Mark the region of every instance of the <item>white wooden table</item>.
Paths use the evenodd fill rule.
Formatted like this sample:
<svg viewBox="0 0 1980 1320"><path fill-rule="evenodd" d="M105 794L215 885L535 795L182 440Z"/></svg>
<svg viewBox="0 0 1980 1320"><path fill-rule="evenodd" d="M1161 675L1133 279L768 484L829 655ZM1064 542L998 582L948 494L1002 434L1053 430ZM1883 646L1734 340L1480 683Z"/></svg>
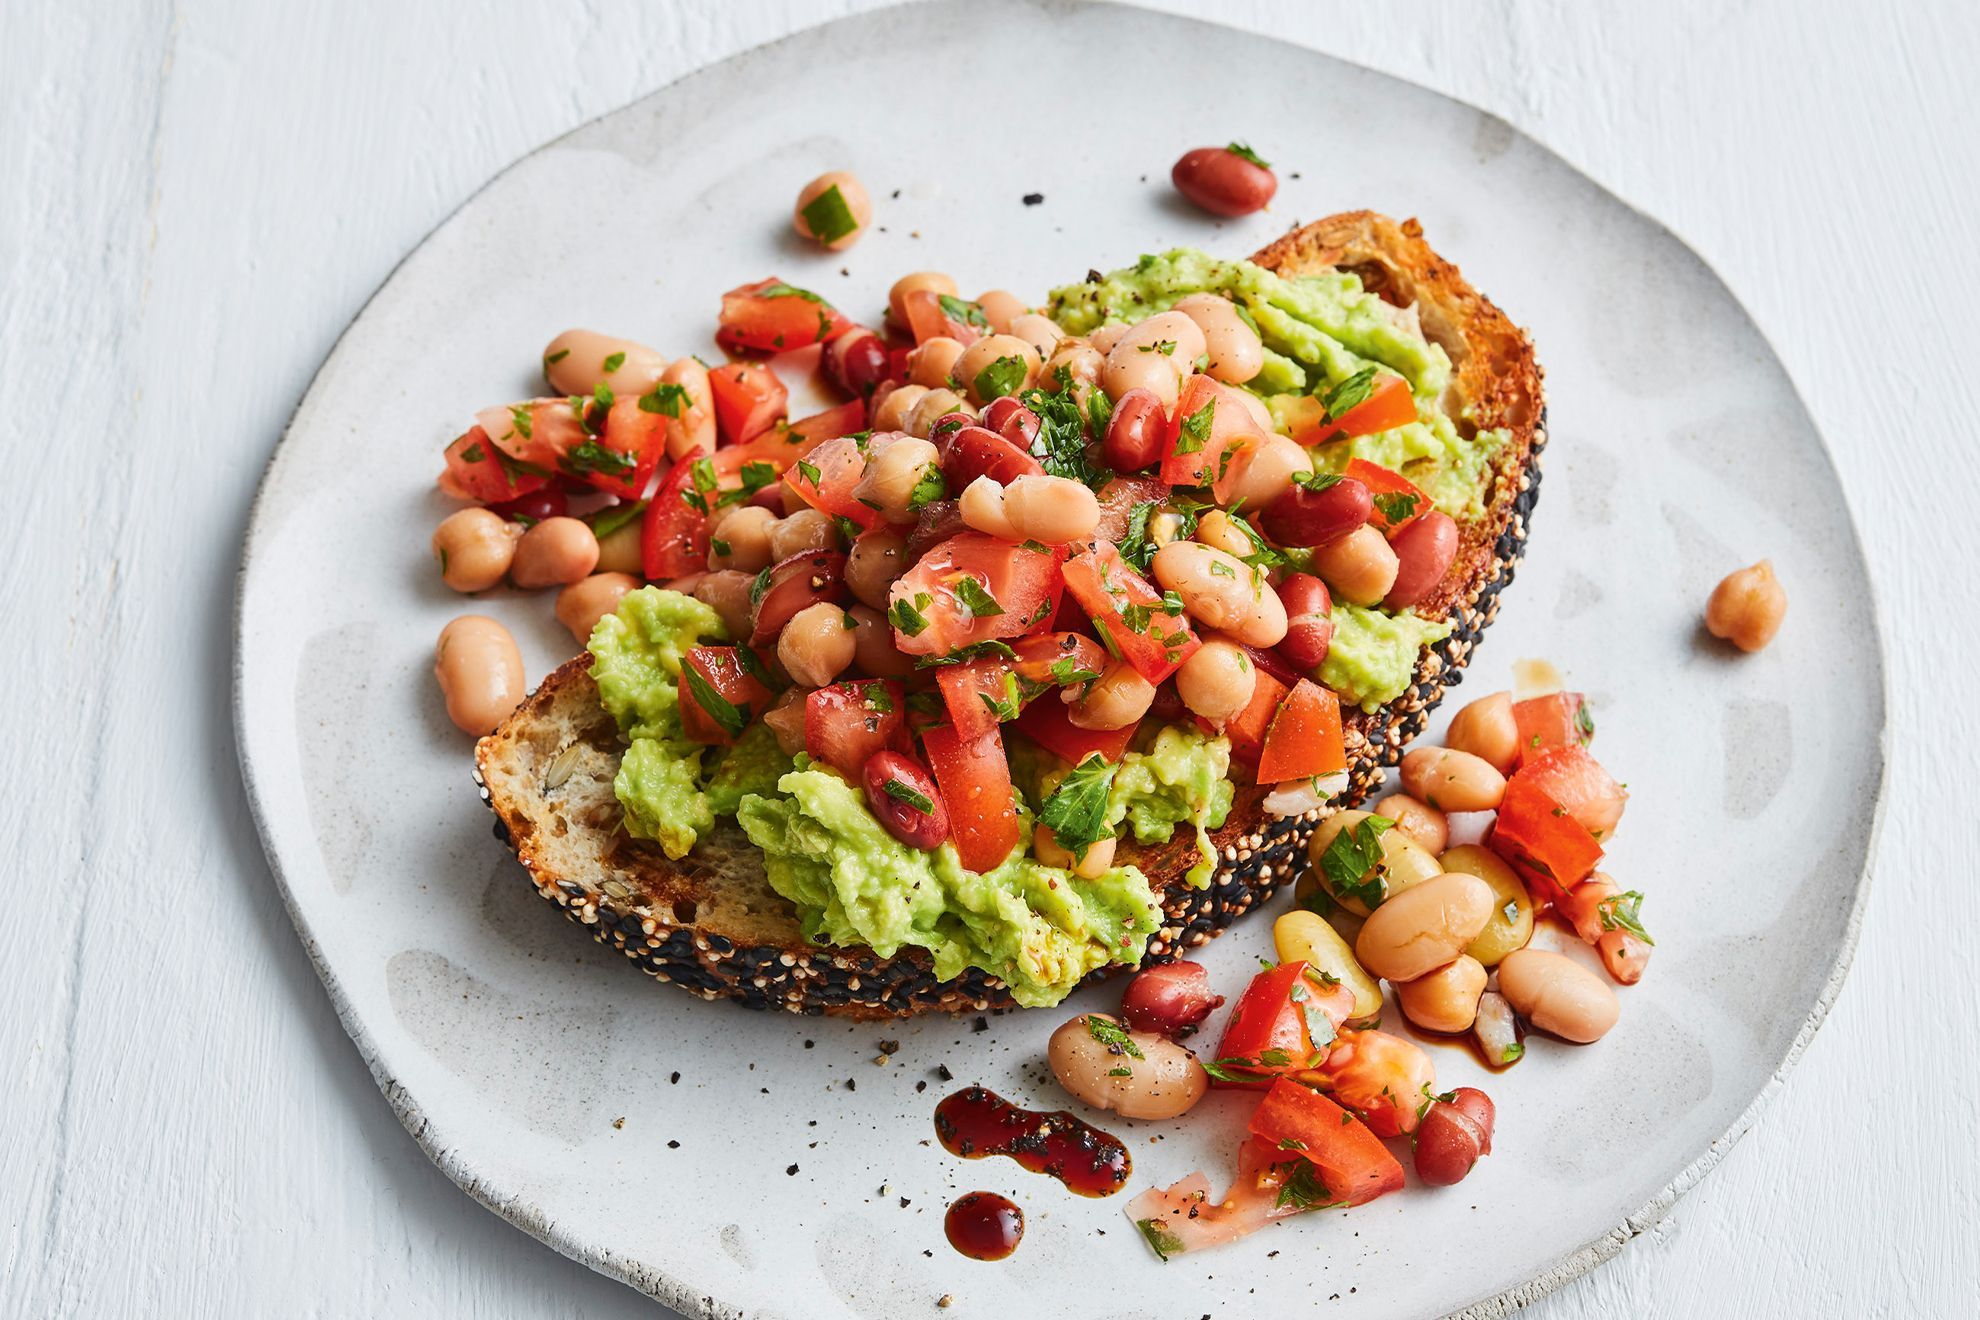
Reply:
<svg viewBox="0 0 1980 1320"><path fill-rule="evenodd" d="M702 64L871 0L523 5L494 0L272 4L241 0L5 0L0 22L0 435L14 494L0 587L8 900L0 909L0 1115L0 1315L653 1314L643 1299L545 1249L471 1202L429 1164L393 1118L336 1020L278 900L245 809L228 717L232 582L248 501L280 428L341 328L402 255L493 172L534 146ZM1873 561L1892 670L1892 768L1879 874L1853 973L1828 1023L1747 1139L1657 1227L1608 1265L1531 1309L1542 1316L1970 1315L1980 1311L1980 981L1972 970L1975 697L1962 660L1976 649L1980 483L1970 345L1980 283L1973 215L1980 202L1980 8L1965 0L1617 4L1465 0L1378 4L1253 0L1220 15L1432 86L1499 113L1670 225L1715 265L1769 333L1831 441Z"/></svg>

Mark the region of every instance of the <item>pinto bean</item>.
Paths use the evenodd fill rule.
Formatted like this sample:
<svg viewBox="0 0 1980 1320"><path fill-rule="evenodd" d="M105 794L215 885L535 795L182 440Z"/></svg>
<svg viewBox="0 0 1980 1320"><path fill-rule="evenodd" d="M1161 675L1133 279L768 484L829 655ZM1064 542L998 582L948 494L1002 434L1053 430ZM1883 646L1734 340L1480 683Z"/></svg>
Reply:
<svg viewBox="0 0 1980 1320"><path fill-rule="evenodd" d="M486 616L466 615L453 620L441 631L436 648L435 673L450 718L461 731L478 737L490 733L516 708L525 694L522 661L514 639L502 625Z"/></svg>
<svg viewBox="0 0 1980 1320"><path fill-rule="evenodd" d="M1214 630L1229 632L1248 645L1274 647L1286 636L1288 621L1284 605L1262 571L1221 550L1195 542L1175 542L1158 548L1150 564L1158 583L1180 596L1188 613Z"/></svg>
<svg viewBox="0 0 1980 1320"><path fill-rule="evenodd" d="M447 516L433 534L431 546L445 584L460 593L475 593L499 584L511 567L523 529L487 509L470 506Z"/></svg>
<svg viewBox="0 0 1980 1320"><path fill-rule="evenodd" d="M599 544L590 527L579 519L563 516L546 519L529 528L516 543L510 570L511 581L518 587L526 589L570 585L590 575L596 567L599 556Z"/></svg>
<svg viewBox="0 0 1980 1320"><path fill-rule="evenodd" d="M1152 466L1160 460L1167 421L1163 403L1156 392L1135 387L1117 397L1102 443L1103 457L1110 467L1119 472L1135 472Z"/></svg>
<svg viewBox="0 0 1980 1320"><path fill-rule="evenodd" d="M1254 213L1268 205L1276 191L1277 178L1270 170L1225 147L1202 147L1186 152L1172 168L1172 183L1183 196L1199 207L1214 214L1231 217Z"/></svg>
<svg viewBox="0 0 1980 1320"><path fill-rule="evenodd" d="M1481 880L1471 875L1443 873L1389 896L1368 918L1356 942L1356 957L1370 972L1397 983L1413 980L1454 960L1485 927L1492 909L1492 890Z"/></svg>
<svg viewBox="0 0 1980 1320"><path fill-rule="evenodd" d="M1193 1107L1208 1090L1208 1075L1187 1049L1154 1033L1129 1032L1115 1018L1095 1013L1073 1018L1055 1031L1048 1042L1048 1058L1055 1076L1067 1092L1085 1104L1133 1119L1166 1119L1176 1117Z"/></svg>
<svg viewBox="0 0 1980 1320"><path fill-rule="evenodd" d="M1362 482L1346 477L1320 490L1292 485L1264 507L1260 520L1265 532L1283 546L1329 547L1364 526L1373 512L1372 494Z"/></svg>
<svg viewBox="0 0 1980 1320"><path fill-rule="evenodd" d="M1485 761L1504 776L1513 771L1518 751L1518 732L1509 692L1500 692L1469 702L1454 718L1446 735L1446 743L1451 749L1468 753Z"/></svg>
<svg viewBox="0 0 1980 1320"><path fill-rule="evenodd" d="M1620 1005L1614 992L1600 977L1574 959L1549 951L1526 948L1507 954L1498 967L1499 991L1531 1025L1574 1043L1591 1043L1609 1032L1619 1017Z"/></svg>
<svg viewBox="0 0 1980 1320"><path fill-rule="evenodd" d="M1289 573L1280 582L1277 589L1288 615L1288 632L1277 648L1297 669L1315 671L1324 661L1330 649L1334 626L1331 616L1331 597L1323 583L1311 574Z"/></svg>
<svg viewBox="0 0 1980 1320"><path fill-rule="evenodd" d="M1454 1034L1470 1031L1476 1016L1478 1004L1487 982L1487 971L1477 960L1462 954L1451 962L1416 979L1397 985L1398 999L1404 1013L1416 1025L1426 1030Z"/></svg>
<svg viewBox="0 0 1980 1320"><path fill-rule="evenodd" d="M625 595L640 585L638 578L624 572L608 571L596 573L566 587L558 593L554 611L558 621L568 629L581 646L588 642L591 633L600 619L616 610Z"/></svg>
<svg viewBox="0 0 1980 1320"><path fill-rule="evenodd" d="M1492 765L1477 756L1447 748L1419 747L1405 754L1402 763L1402 782L1410 795L1442 812L1464 812L1496 809L1504 797L1506 780Z"/></svg>

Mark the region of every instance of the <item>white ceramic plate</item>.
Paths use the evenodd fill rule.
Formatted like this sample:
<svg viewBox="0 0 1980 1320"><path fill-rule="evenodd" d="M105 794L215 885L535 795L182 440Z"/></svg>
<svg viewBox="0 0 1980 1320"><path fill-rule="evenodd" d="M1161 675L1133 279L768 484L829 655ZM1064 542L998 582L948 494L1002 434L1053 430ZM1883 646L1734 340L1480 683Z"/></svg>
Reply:
<svg viewBox="0 0 1980 1320"><path fill-rule="evenodd" d="M253 516L239 596L237 700L241 756L266 847L305 943L389 1101L432 1157L472 1195L551 1245L694 1315L862 1317L925 1313L945 1293L964 1317L1261 1314L1317 1296L1339 1317L1498 1310L1588 1268L1654 1219L1722 1154L1807 1040L1837 989L1853 942L1882 774L1883 679L1868 578L1838 482L1818 435L1765 341L1717 278L1674 238L1490 115L1312 52L1192 22L1110 7L973 2L888 11L829 25L698 73L534 153L475 196L395 272L326 362L275 455ZM425 542L447 505L432 487L442 447L477 406L531 394L540 345L570 324L609 328L676 354L705 354L722 290L775 271L870 320L895 275L927 266L1029 294L1177 243L1242 256L1296 222L1360 206L1420 217L1432 242L1533 333L1547 370L1553 437L1528 559L1473 672L1471 691L1504 686L1513 657L1550 655L1596 700L1600 755L1635 795L1607 868L1645 891L1658 954L1614 1033L1593 1049L1537 1042L1525 1063L1487 1081L1464 1054L1435 1051L1443 1083L1485 1082L1499 1103L1496 1151L1459 1190L1410 1190L1351 1213L1314 1214L1220 1251L1158 1264L1111 1200L1083 1201L1007 1162L960 1162L931 1142L937 1066L1031 1104L1061 1101L1040 1060L1057 1012L864 1028L705 1003L637 975L539 901L492 829L428 673L434 636L465 604L438 583ZM1283 186L1270 213L1216 225L1176 201L1165 170L1184 148L1243 136L1278 164ZM1741 659L1702 638L1698 611L1720 574L1764 554L1775 559L1794 602L1779 643ZM1109 1125L1132 1142L1136 1187L1229 1166L1247 1102L1218 1095L1185 1124ZM802 181L839 166L867 180L884 226L847 254L822 256L795 243L786 216ZM1012 1194L1030 1217L1022 1250L1002 1266L965 1262L943 1243L942 1207L972 1187ZM499 593L478 603L517 633L532 682L572 650L544 598ZM1261 916L1205 951L1219 984L1234 990L1270 942ZM1163 110L1112 93L1092 62L1098 50L1166 97ZM1023 94L995 115L966 108L1000 85ZM882 1037L901 1042L890 1066L873 1063Z"/></svg>

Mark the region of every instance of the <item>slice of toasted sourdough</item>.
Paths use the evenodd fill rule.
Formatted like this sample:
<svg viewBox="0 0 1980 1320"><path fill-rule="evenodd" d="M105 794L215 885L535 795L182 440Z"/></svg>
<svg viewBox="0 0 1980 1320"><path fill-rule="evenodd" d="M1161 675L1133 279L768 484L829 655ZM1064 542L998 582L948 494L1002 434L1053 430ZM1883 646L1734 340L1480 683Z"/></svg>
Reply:
<svg viewBox="0 0 1980 1320"><path fill-rule="evenodd" d="M769 887L758 850L726 819L679 862L623 832L613 784L623 746L614 722L600 707L585 655L555 670L500 728L477 744L476 776L499 824L541 895L652 975L708 998L730 997L750 1006L863 1018L999 1009L1013 1004L1001 980L974 969L952 981L938 982L923 951L908 948L886 959L866 949L813 946L804 938L791 905ZM1461 673L1518 565L1537 488L1545 424L1540 375L1526 336L1423 241L1418 225L1356 211L1331 217L1290 233L1252 258L1283 275L1341 266L1396 307L1416 305L1424 333L1446 350L1454 366L1449 412L1466 426L1508 433L1485 480L1484 517L1463 526L1454 567L1418 612L1454 623L1452 635L1425 650L1406 693L1376 712L1344 712L1351 785L1334 805L1363 801ZM1183 878L1197 856L1191 831L1153 848L1122 840L1116 862L1139 866L1162 902L1166 922L1147 947L1149 960L1163 960L1210 939L1292 879L1304 865L1305 842L1323 811L1279 820L1262 811L1263 789L1241 786L1227 823L1213 834L1220 862L1207 888L1191 889Z"/></svg>

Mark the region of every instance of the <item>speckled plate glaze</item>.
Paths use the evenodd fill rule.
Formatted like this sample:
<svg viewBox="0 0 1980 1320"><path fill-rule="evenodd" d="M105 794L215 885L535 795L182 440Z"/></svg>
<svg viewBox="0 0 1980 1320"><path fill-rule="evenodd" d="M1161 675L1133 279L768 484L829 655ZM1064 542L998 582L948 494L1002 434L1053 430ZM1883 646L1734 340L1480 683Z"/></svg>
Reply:
<svg viewBox="0 0 1980 1320"><path fill-rule="evenodd" d="M928 1314L946 1293L957 1316L1251 1315L1327 1297L1330 1316L1496 1315L1593 1265L1659 1217L1747 1127L1836 994L1855 935L1883 770L1884 684L1867 574L1835 472L1784 371L1730 293L1682 243L1492 116L1307 50L1184 20L1101 6L971 1L843 20L705 70L547 146L497 177L406 260L341 339L279 445L252 518L238 604L237 704L241 756L263 839L303 939L389 1102L436 1162L474 1197L551 1245L694 1316L867 1317ZM1458 1192L1407 1191L1354 1212L1311 1215L1218 1252L1158 1264L1111 1200L1080 1200L1006 1162L963 1163L931 1141L938 1066L1028 1103L1058 1103L1041 1054L1060 1012L856 1027L702 1002L638 976L543 904L497 839L428 675L433 638L464 603L443 590L426 556L440 449L479 404L531 394L539 346L569 324L614 329L673 353L705 354L720 291L773 270L869 317L897 273L926 266L1029 293L1179 242L1244 255L1294 222L1361 205L1421 218L1432 242L1533 333L1548 373L1553 441L1527 561L1471 674L1470 691L1503 686L1515 656L1549 655L1596 701L1601 755L1635 795L1607 868L1646 892L1658 955L1609 1039L1587 1050L1540 1042L1512 1073L1485 1080L1466 1054L1434 1051L1445 1084L1486 1081L1500 1109L1496 1151ZM1183 148L1243 135L1278 163L1284 183L1271 213L1216 225L1176 202L1164 173ZM1699 606L1721 573L1766 554L1794 601L1782 639L1760 657L1736 658L1701 636ZM1219 1095L1184 1124L1110 1124L1132 1144L1135 1187L1228 1166L1247 1102ZM807 177L851 167L872 187L884 227L843 256L805 251L788 233L789 200ZM949 107L897 95L901 69L1022 71L1027 115L987 141ZM1019 1255L1001 1266L965 1262L942 1241L943 1205L974 1187L1013 1195L1030 1217ZM534 680L570 651L545 598L498 593L474 604L514 629ZM1093 93L1091 51L1130 52L1143 85L1166 88L1166 111ZM1220 985L1236 987L1270 940L1261 917L1204 951ZM1246 95L1195 75L1205 64L1243 71Z"/></svg>

